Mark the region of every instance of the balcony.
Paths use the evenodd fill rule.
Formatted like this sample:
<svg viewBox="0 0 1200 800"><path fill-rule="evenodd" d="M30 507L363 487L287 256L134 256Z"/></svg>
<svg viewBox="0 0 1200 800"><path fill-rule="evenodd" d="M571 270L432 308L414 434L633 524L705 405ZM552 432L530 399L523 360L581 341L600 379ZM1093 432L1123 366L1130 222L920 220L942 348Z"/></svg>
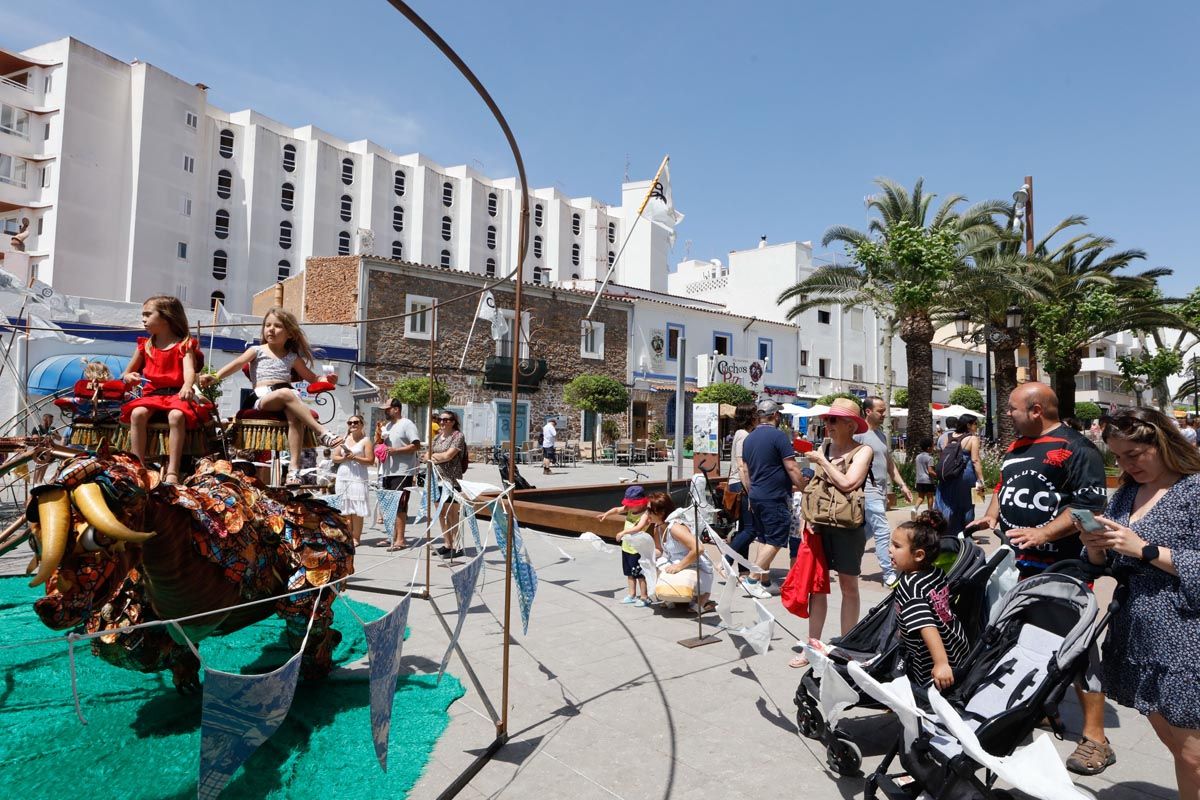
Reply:
<svg viewBox="0 0 1200 800"><path fill-rule="evenodd" d="M932 376L932 387L935 389L943 389L947 388L947 375L945 372L933 371Z"/></svg>
<svg viewBox="0 0 1200 800"><path fill-rule="evenodd" d="M489 356L485 361L483 382L484 388L500 390L511 390L513 359L508 356ZM538 390L548 371L547 362L543 359L527 359L519 359L517 368L518 391L533 392Z"/></svg>
<svg viewBox="0 0 1200 800"><path fill-rule="evenodd" d="M1096 372L1114 374L1119 374L1119 370L1115 359L1106 357L1086 357L1081 360L1080 372Z"/></svg>
<svg viewBox="0 0 1200 800"><path fill-rule="evenodd" d="M979 390L983 390L985 387L985 380L983 376L969 376L963 379L964 385L968 385Z"/></svg>

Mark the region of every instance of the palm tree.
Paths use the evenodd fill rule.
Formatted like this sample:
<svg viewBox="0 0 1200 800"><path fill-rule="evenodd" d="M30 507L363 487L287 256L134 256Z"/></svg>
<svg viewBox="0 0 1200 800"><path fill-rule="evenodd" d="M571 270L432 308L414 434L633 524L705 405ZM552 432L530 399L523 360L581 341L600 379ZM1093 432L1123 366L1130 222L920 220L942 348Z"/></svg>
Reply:
<svg viewBox="0 0 1200 800"><path fill-rule="evenodd" d="M836 241L844 243L855 264L823 266L779 295L778 304L792 303L786 315L791 320L810 308L832 303L869 306L884 323L884 395L890 397L893 382L892 341L897 333L906 346L909 402L908 440L912 446L932 433L931 401L933 376L932 344L936 328L935 317L952 314L944 304L960 267L971 260L970 243L989 231L999 230L993 216L1005 212L1008 206L1000 201L986 201L959 211L966 198L959 194L946 197L931 215L930 210L936 195L924 193L923 178L916 181L911 192L888 178L877 179L880 192L869 199L868 210L875 213L865 232L845 226L829 227L821 241L825 247Z"/></svg>

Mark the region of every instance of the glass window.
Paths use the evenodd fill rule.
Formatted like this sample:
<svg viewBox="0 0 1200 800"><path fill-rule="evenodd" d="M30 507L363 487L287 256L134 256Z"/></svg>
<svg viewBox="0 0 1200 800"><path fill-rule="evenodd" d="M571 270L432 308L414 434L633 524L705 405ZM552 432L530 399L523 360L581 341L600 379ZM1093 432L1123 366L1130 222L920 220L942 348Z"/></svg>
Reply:
<svg viewBox="0 0 1200 800"><path fill-rule="evenodd" d="M405 338L412 338L429 340L433 331L433 317L432 306L436 302L434 298L411 295L406 295L405 306L406 319Z"/></svg>
<svg viewBox="0 0 1200 800"><path fill-rule="evenodd" d="M348 157L342 160L341 177L343 184L348 186L352 184L354 179L354 160Z"/></svg>
<svg viewBox="0 0 1200 800"><path fill-rule="evenodd" d="M448 208L452 206L453 202L453 186L449 181L443 183L442 192L442 197L443 205Z"/></svg>
<svg viewBox="0 0 1200 800"><path fill-rule="evenodd" d="M218 151L220 156L227 159L232 157L234 150L234 135L232 131L228 129L223 129L219 135L219 144Z"/></svg>
<svg viewBox="0 0 1200 800"><path fill-rule="evenodd" d="M198 117L193 111L185 111L185 125L190 128L195 129L198 127Z"/></svg>
<svg viewBox="0 0 1200 800"><path fill-rule="evenodd" d="M608 243L615 243L616 233L616 227L614 222L609 222L607 228Z"/></svg>
<svg viewBox="0 0 1200 800"><path fill-rule="evenodd" d="M864 313L862 309L851 309L850 316L850 327L852 331L864 331Z"/></svg>
<svg viewBox="0 0 1200 800"><path fill-rule="evenodd" d="M217 177L216 192L218 197L222 199L230 199L232 191L232 176L229 170L222 169L218 173Z"/></svg>
<svg viewBox="0 0 1200 800"><path fill-rule="evenodd" d="M402 196L405 194L406 186L406 173L400 169L394 171L394 193L398 196Z"/></svg>
<svg viewBox="0 0 1200 800"><path fill-rule="evenodd" d="M800 366L805 367L809 365L809 350L800 350Z"/></svg>
<svg viewBox="0 0 1200 800"><path fill-rule="evenodd" d="M713 348L717 354L727 356L732 355L732 336L724 333L714 333L713 340Z"/></svg>
<svg viewBox="0 0 1200 800"><path fill-rule="evenodd" d="M822 310L818 309L817 314L817 322L820 324L831 324L831 312L827 310Z"/></svg>
<svg viewBox="0 0 1200 800"><path fill-rule="evenodd" d="M496 238L497 234L495 226L488 226L486 234L486 239L487 247L492 250L496 249Z"/></svg>
<svg viewBox="0 0 1200 800"><path fill-rule="evenodd" d="M280 200L282 209L286 211L291 211L294 207L295 190L293 184L289 183L284 183L281 187L281 195Z"/></svg>
<svg viewBox="0 0 1200 800"><path fill-rule="evenodd" d="M342 221L349 222L352 217L352 207L353 203L352 198L348 195L342 195L340 199L340 217Z"/></svg>
<svg viewBox="0 0 1200 800"><path fill-rule="evenodd" d="M450 241L452 237L452 221L450 217L446 216L442 217L441 232L441 236L446 241Z"/></svg>
<svg viewBox="0 0 1200 800"><path fill-rule="evenodd" d="M188 247L186 242L177 242L177 258L179 259L186 260Z"/></svg>
<svg viewBox="0 0 1200 800"><path fill-rule="evenodd" d="M294 145L290 144L285 144L282 149L282 166L285 171L290 173L294 171L296 166L296 149Z"/></svg>
<svg viewBox="0 0 1200 800"><path fill-rule="evenodd" d="M223 292L219 291L214 291L210 296L210 310L215 310L218 303L224 304L225 296Z"/></svg>
<svg viewBox="0 0 1200 800"><path fill-rule="evenodd" d="M535 204L534 211L534 222L537 227L541 227L543 224L544 213L542 204Z"/></svg>
<svg viewBox="0 0 1200 800"><path fill-rule="evenodd" d="M180 213L184 216L191 216L192 210L192 199L186 194L181 196Z"/></svg>
<svg viewBox="0 0 1200 800"><path fill-rule="evenodd" d="M577 236L581 233L581 217L578 213L574 213L571 220L572 228L572 233Z"/></svg>
<svg viewBox="0 0 1200 800"><path fill-rule="evenodd" d="M229 212L223 209L218 209L215 215L214 232L218 239L224 239L229 236L230 218Z"/></svg>
<svg viewBox="0 0 1200 800"><path fill-rule="evenodd" d="M535 258L542 258L542 236L535 236L533 240L533 254Z"/></svg>
<svg viewBox="0 0 1200 800"><path fill-rule="evenodd" d="M226 251L222 250L215 250L213 257L212 274L215 279L219 280L223 280L227 277L228 271L228 261Z"/></svg>
<svg viewBox="0 0 1200 800"><path fill-rule="evenodd" d="M852 380L859 382L863 381L864 369L863 365L859 364L852 364Z"/></svg>
<svg viewBox="0 0 1200 800"><path fill-rule="evenodd" d="M289 249L292 245L292 224L288 221L284 221L280 223L279 244L282 249Z"/></svg>
<svg viewBox="0 0 1200 800"><path fill-rule="evenodd" d="M188 173L194 173L195 169L195 158L186 154L182 158L182 166L184 171Z"/></svg>
<svg viewBox="0 0 1200 800"><path fill-rule="evenodd" d="M604 324L587 320L581 320L581 347L580 354L581 358L604 359Z"/></svg>
<svg viewBox="0 0 1200 800"><path fill-rule="evenodd" d="M393 259L400 260L403 258L403 251L402 242L399 240L393 240L391 251L391 256Z"/></svg>
<svg viewBox="0 0 1200 800"><path fill-rule="evenodd" d="M608 251L607 262L609 267L613 266L615 262L616 255L613 250Z"/></svg>
<svg viewBox="0 0 1200 800"><path fill-rule="evenodd" d="M277 281L282 281L290 277L291 271L289 260L284 259L279 261L277 265Z"/></svg>
<svg viewBox="0 0 1200 800"><path fill-rule="evenodd" d="M451 255L449 250L442 250L440 256L440 265L445 268L449 268L451 265Z"/></svg>
<svg viewBox="0 0 1200 800"><path fill-rule="evenodd" d="M30 115L28 111L7 105L0 105L0 131L23 138L29 139L29 127Z"/></svg>
<svg viewBox="0 0 1200 800"><path fill-rule="evenodd" d="M818 360L818 373L819 377L830 377L830 359L822 358Z"/></svg>
<svg viewBox="0 0 1200 800"><path fill-rule="evenodd" d="M341 231L338 235L337 255L349 255L350 253L351 238L350 233L346 231Z"/></svg>
<svg viewBox="0 0 1200 800"><path fill-rule="evenodd" d="M495 277L496 273L496 258L487 258L485 266L485 275L488 277Z"/></svg>
<svg viewBox="0 0 1200 800"><path fill-rule="evenodd" d="M398 205L393 207L393 227L396 232L402 232L404 225L404 209Z"/></svg>
<svg viewBox="0 0 1200 800"><path fill-rule="evenodd" d="M493 192L488 194L487 205L487 209L490 216L495 217L498 211L498 196Z"/></svg>
<svg viewBox="0 0 1200 800"><path fill-rule="evenodd" d="M683 327L667 324L667 358L670 360L677 360L679 355L679 341L683 334Z"/></svg>

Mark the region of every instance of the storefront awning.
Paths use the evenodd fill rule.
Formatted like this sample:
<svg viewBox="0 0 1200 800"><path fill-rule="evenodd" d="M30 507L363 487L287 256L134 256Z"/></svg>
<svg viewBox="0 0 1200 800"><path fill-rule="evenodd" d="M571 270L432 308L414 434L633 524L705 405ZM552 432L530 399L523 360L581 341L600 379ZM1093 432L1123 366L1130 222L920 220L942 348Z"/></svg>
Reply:
<svg viewBox="0 0 1200 800"><path fill-rule="evenodd" d="M128 356L80 354L50 356L36 364L30 372L28 380L28 394L33 395L48 395L73 386L76 381L82 379L86 362L99 361L106 365L114 377L121 375L129 361Z"/></svg>

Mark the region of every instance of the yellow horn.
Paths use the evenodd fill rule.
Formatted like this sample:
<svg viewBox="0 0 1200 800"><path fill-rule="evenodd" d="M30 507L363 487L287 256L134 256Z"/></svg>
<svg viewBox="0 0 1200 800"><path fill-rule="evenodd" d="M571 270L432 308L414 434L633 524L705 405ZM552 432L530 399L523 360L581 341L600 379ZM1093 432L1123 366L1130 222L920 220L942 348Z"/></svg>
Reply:
<svg viewBox="0 0 1200 800"><path fill-rule="evenodd" d="M85 483L72 490L71 497L76 507L88 522L99 532L113 539L134 543L142 543L154 536L154 532L140 532L130 529L117 519L107 505L99 485L95 483Z"/></svg>
<svg viewBox="0 0 1200 800"><path fill-rule="evenodd" d="M38 516L40 529L39 564L37 573L29 585L36 586L45 582L58 567L65 552L70 526L70 506L66 491L61 488L52 488L41 492L37 498Z"/></svg>

